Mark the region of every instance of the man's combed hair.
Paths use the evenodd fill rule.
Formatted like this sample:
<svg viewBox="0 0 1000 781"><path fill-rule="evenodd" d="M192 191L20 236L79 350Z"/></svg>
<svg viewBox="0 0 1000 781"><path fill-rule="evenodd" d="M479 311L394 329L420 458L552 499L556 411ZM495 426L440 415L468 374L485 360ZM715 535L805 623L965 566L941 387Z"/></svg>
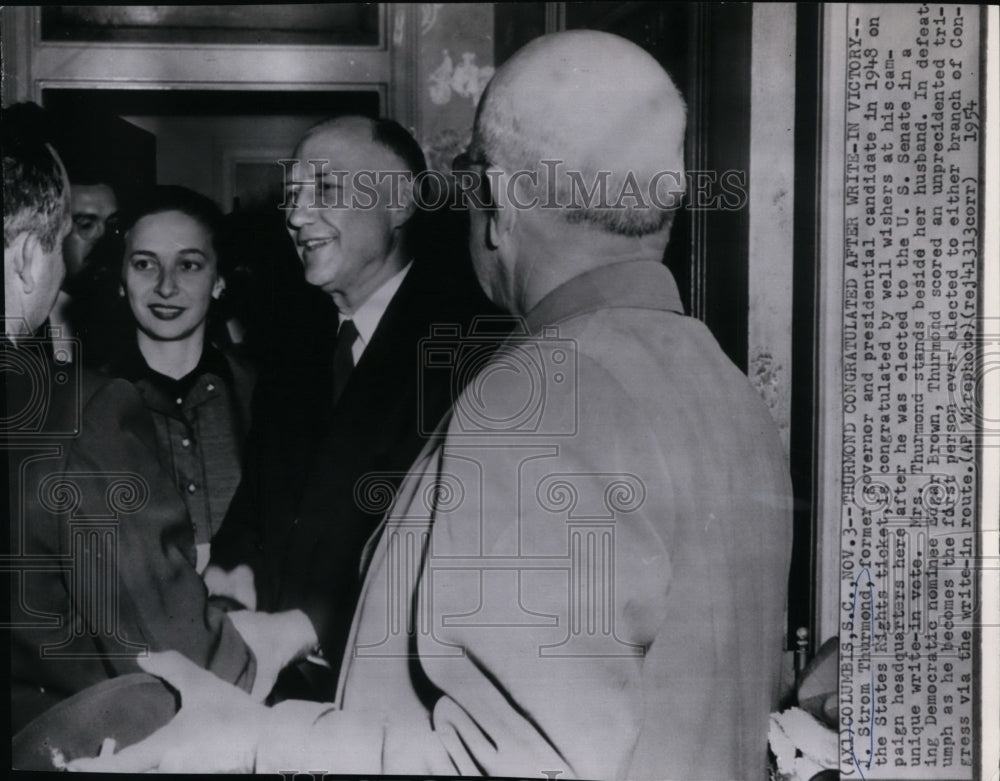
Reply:
<svg viewBox="0 0 1000 781"><path fill-rule="evenodd" d="M52 149L37 135L32 132L33 123L24 121L29 115L22 107L15 106L3 110L3 131L2 146L4 189L4 243L6 249L21 233L30 232L36 236L46 252L52 252L60 241L68 206L68 191L61 166Z"/></svg>
<svg viewBox="0 0 1000 781"><path fill-rule="evenodd" d="M313 135L335 126L340 122L357 120L370 123L371 133L371 140L389 150L401 160L414 179L427 170L426 160L423 150L412 134L396 121L386 118L373 118L353 115L335 117L321 121L310 127L301 139L300 144Z"/></svg>
<svg viewBox="0 0 1000 781"><path fill-rule="evenodd" d="M417 204L429 202L431 197L427 189L429 184L424 176L427 172L426 158L420 145L409 131L396 121L384 117L372 121L372 140L389 150L403 162L413 181L417 183L414 194ZM413 245L418 244L425 236L425 218L420 209L416 209L408 221L404 240Z"/></svg>
<svg viewBox="0 0 1000 781"><path fill-rule="evenodd" d="M372 140L390 150L402 160L411 174L415 177L421 174L427 170L425 155L418 142L404 127L394 120L382 118L373 121L372 132Z"/></svg>

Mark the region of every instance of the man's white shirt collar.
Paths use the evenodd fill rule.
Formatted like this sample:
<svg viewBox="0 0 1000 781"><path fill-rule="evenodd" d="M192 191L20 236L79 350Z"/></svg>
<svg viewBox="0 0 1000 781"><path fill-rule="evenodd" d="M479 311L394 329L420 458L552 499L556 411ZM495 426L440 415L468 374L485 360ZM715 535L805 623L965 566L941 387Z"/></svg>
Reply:
<svg viewBox="0 0 1000 781"><path fill-rule="evenodd" d="M367 345L370 341L390 302L401 285L412 264L412 259L398 272L379 287L353 314L350 318L339 315L339 323L343 323L344 319L352 319L358 332L358 337L351 348L355 366L357 365Z"/></svg>

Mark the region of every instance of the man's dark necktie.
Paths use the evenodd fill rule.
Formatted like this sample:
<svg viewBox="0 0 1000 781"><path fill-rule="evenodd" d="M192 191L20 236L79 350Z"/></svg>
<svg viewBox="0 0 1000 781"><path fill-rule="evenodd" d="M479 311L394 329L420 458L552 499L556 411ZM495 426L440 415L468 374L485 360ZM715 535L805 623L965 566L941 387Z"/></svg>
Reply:
<svg viewBox="0 0 1000 781"><path fill-rule="evenodd" d="M341 323L338 331L334 353L333 369L334 377L333 401L335 405L340 397L354 367L354 361L352 347L359 334L353 320L347 319Z"/></svg>

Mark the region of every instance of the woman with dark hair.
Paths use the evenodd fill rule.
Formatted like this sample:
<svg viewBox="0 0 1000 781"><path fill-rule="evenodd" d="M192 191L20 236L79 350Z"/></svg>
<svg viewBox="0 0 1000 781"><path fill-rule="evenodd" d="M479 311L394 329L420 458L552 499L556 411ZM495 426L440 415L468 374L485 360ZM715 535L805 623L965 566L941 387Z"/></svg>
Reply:
<svg viewBox="0 0 1000 781"><path fill-rule="evenodd" d="M249 422L250 401L254 377L251 368L230 349L222 349L210 340L210 317L226 285L222 269L222 213L209 198L179 186L159 186L125 215L122 224L124 242L120 294L127 302L135 323L134 338L107 369L110 374L130 380L139 390L154 418L160 456L183 498L193 524L199 574L209 561L209 543L221 524L241 476L240 453Z"/></svg>

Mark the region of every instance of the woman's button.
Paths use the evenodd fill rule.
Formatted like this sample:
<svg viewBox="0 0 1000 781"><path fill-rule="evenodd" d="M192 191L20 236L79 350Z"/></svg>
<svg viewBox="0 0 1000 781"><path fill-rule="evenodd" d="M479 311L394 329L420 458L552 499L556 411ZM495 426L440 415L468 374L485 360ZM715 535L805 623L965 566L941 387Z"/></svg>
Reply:
<svg viewBox="0 0 1000 781"><path fill-rule="evenodd" d="M213 383L209 383L206 387L207 391L211 392L215 390L215 386Z"/></svg>
<svg viewBox="0 0 1000 781"><path fill-rule="evenodd" d="M196 483L192 482L187 485L187 491L192 494L196 492L197 488Z"/></svg>
<svg viewBox="0 0 1000 781"><path fill-rule="evenodd" d="M181 397L177 397L175 401L177 405L181 405L183 403L183 399Z"/></svg>
<svg viewBox="0 0 1000 781"><path fill-rule="evenodd" d="M185 448L189 448L191 444L191 440L190 439L185 437L181 441L181 445Z"/></svg>

